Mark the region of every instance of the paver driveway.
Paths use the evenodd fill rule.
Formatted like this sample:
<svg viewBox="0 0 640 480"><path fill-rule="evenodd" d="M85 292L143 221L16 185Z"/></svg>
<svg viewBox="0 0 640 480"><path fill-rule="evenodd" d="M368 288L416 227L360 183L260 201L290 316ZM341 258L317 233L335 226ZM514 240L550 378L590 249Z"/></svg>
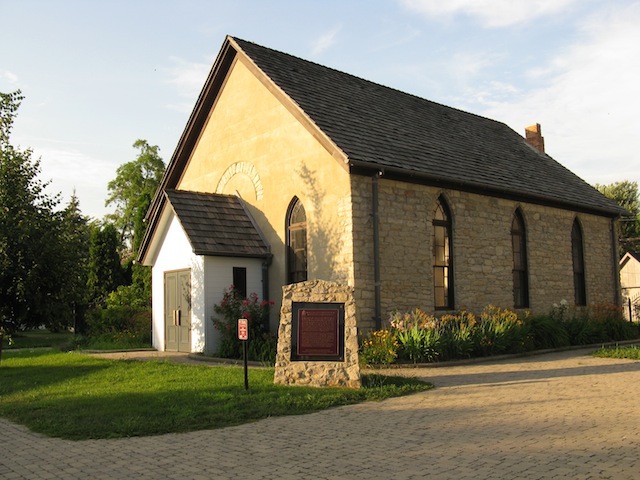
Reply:
<svg viewBox="0 0 640 480"><path fill-rule="evenodd" d="M273 418L237 427L155 437L73 442L42 437L4 420L0 420L0 479L90 478L95 479L143 478L208 479L429 479L640 479L640 362L589 357L589 350L578 350L472 365L395 371L407 375L418 375L435 383L437 389L405 397L337 408L309 415Z"/></svg>

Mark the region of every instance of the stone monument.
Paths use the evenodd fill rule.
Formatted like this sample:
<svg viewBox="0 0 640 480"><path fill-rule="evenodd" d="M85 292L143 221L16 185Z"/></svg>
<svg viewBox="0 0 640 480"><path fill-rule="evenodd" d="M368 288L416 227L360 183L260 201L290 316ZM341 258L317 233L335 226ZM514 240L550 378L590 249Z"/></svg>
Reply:
<svg viewBox="0 0 640 480"><path fill-rule="evenodd" d="M361 381L359 363L355 305L352 288L335 283L319 280L313 280L284 286L280 320L275 368L274 383L279 384L327 387L340 387L361 388Z"/></svg>

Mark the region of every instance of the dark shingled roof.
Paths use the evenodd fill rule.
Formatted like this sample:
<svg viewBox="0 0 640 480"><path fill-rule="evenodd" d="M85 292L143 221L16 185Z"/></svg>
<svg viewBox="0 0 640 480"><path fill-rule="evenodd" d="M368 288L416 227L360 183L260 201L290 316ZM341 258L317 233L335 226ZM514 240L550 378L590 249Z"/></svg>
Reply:
<svg viewBox="0 0 640 480"><path fill-rule="evenodd" d="M260 233L238 197L227 195L199 193L175 190L166 190L165 194L186 233L195 254L201 255L254 257L266 257L270 255L269 250Z"/></svg>
<svg viewBox="0 0 640 480"><path fill-rule="evenodd" d="M526 198L538 203L545 203L615 216L625 212L620 207L549 156L530 147L523 137L503 123L439 104L237 38L233 38L242 51L309 116L312 120L348 157L352 167L372 167L386 172L412 176L427 183L509 197Z"/></svg>

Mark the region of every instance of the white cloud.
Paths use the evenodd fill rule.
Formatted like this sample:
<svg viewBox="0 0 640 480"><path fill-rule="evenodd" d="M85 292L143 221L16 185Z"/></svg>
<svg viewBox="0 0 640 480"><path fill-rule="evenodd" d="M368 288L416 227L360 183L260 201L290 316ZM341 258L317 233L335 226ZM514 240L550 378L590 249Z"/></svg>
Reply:
<svg viewBox="0 0 640 480"><path fill-rule="evenodd" d="M640 3L636 2L620 8L607 7L580 23L580 41L560 50L546 67L529 72L533 87L528 91L507 100L492 97L485 100L487 116L502 120L521 134L528 124L541 123L548 153L589 182L609 183L613 181L625 179L640 181L640 160L637 153L636 140L640 126L637 108L640 98L640 31Z"/></svg>
<svg viewBox="0 0 640 480"><path fill-rule="evenodd" d="M338 34L342 28L339 25L331 30L322 34L322 35L313 42L312 49L312 55L318 55L322 53L328 49L336 43Z"/></svg>
<svg viewBox="0 0 640 480"><path fill-rule="evenodd" d="M12 72L5 70L0 70L0 81L8 83L9 85L13 85L17 84L19 79L17 75Z"/></svg>
<svg viewBox="0 0 640 480"><path fill-rule="evenodd" d="M450 71L453 78L465 79L474 77L492 67L499 59L499 55L492 53L473 51L459 51L446 60L447 68Z"/></svg>
<svg viewBox="0 0 640 480"><path fill-rule="evenodd" d="M195 100L202 88L205 82L211 67L211 63L190 62L177 57L171 57L170 60L173 66L167 69L167 74L168 78L167 83L174 85L177 89L178 94L182 97L186 97Z"/></svg>
<svg viewBox="0 0 640 480"><path fill-rule="evenodd" d="M114 178L117 166L107 161L91 157L75 149L64 149L48 147L41 148L33 147L33 158L40 158L41 173L40 178L45 182L51 181L47 190L50 195L62 193L62 206L66 205L74 191L80 200L80 207L83 214L96 218L101 218L108 212L114 210L110 207L106 208L104 204L108 193L107 184L110 179Z"/></svg>
<svg viewBox="0 0 640 480"><path fill-rule="evenodd" d="M567 8L578 0L437 0L401 0L402 4L411 10L433 18L438 18L448 20L453 16L463 15L478 19L485 27L504 27L528 22L541 17L557 14Z"/></svg>

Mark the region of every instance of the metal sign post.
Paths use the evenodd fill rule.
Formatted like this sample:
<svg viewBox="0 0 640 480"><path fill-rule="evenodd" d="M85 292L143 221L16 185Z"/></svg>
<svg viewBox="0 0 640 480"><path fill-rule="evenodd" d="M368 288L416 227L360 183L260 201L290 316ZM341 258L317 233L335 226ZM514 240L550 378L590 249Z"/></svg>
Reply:
<svg viewBox="0 0 640 480"><path fill-rule="evenodd" d="M237 330L238 332L238 339L242 341L243 345L244 376L245 391L249 389L248 380L248 340L249 336L248 319L242 318L238 320Z"/></svg>

